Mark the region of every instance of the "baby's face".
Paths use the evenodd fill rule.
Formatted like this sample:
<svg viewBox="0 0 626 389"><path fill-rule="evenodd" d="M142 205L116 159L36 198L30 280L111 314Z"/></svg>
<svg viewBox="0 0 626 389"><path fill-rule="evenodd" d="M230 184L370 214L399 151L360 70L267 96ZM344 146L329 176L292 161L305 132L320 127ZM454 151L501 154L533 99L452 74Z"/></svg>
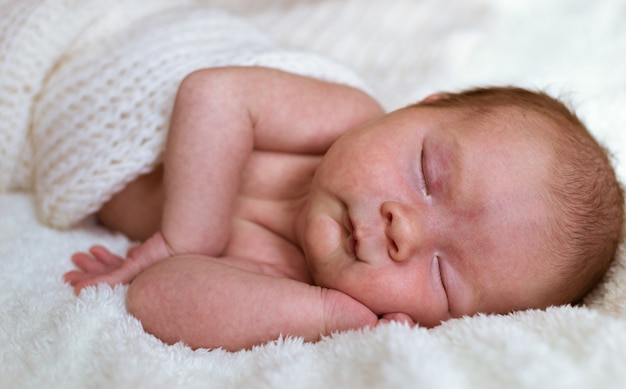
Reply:
<svg viewBox="0 0 626 389"><path fill-rule="evenodd" d="M536 141L527 140L516 131L500 131L511 124L506 120L468 118L454 111L430 108L405 108L346 134L327 152L314 177L306 217L303 249L313 278L318 285L339 290L360 301L377 314L405 313L422 326L433 326L448 318L484 312L504 312L532 307L544 307L547 303L546 288L554 274L547 270L544 233L551 213L543 198L550 152L549 148Z"/></svg>

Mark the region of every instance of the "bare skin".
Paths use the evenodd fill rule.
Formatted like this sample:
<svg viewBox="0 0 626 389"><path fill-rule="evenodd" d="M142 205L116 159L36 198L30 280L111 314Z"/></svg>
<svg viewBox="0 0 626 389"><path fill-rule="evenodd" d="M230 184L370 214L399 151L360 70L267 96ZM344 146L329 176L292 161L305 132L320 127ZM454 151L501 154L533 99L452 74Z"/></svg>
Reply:
<svg viewBox="0 0 626 389"><path fill-rule="evenodd" d="M483 312L507 313L511 310L550 305L548 289L556 275L546 265L542 231L550 215L542 190L547 178L547 169L552 153L550 146L510 130L515 112L472 121L459 112L428 108L406 108L384 116L381 107L366 94L351 88L261 68L226 68L198 71L182 82L174 109L163 168L137 179L102 208L98 216L106 225L146 242L128 252L126 260L99 246L72 257L79 270L67 273L65 278L78 292L89 285L131 283L127 299L128 310L142 321L145 329L168 343L183 341L193 347L248 348L284 335L299 336L312 341L336 331L372 326L391 320L433 327L446 319Z"/></svg>
<svg viewBox="0 0 626 389"><path fill-rule="evenodd" d="M375 325L379 318L362 304L343 293L313 285L294 233L295 216L306 197L312 175L323 153L347 129L382 115L381 107L363 92L347 87L260 68L226 68L200 71L187 77L180 87L172 120L165 160L164 185L160 184L160 170L139 178L105 205L99 213L100 220L138 240L150 236L143 244L129 252L126 261L101 247L91 248L90 254L78 253L72 259L80 270L67 273L65 279L75 287L77 294L84 287L104 282L112 285L134 281L128 293L128 309L142 321L147 330L168 342L182 340L193 347L222 347L235 350L276 338L279 334L303 336L309 341L336 331ZM219 290L230 298L213 298Z"/></svg>

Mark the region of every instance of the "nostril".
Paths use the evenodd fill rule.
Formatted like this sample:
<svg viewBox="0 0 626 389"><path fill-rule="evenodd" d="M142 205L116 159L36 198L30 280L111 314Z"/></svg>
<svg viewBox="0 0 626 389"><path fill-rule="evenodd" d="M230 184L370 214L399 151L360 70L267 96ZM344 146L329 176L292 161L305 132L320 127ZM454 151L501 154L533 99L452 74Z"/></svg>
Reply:
<svg viewBox="0 0 626 389"><path fill-rule="evenodd" d="M385 216L385 217L387 224L391 224L393 219L393 216L391 212L388 212Z"/></svg>

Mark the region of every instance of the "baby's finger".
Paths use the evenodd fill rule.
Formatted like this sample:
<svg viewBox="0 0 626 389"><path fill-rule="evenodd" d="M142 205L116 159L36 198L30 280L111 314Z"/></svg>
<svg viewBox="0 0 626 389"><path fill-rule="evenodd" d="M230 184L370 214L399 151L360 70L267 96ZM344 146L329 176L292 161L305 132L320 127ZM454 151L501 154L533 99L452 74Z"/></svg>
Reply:
<svg viewBox="0 0 626 389"><path fill-rule="evenodd" d="M77 296L80 295L81 291L85 288L96 285L99 283L93 279L84 279L86 280L81 280L71 284L74 288L74 292Z"/></svg>
<svg viewBox="0 0 626 389"><path fill-rule="evenodd" d="M383 315L382 316L382 317L378 320L383 322L383 323L392 321L407 324L412 327L416 325L415 321L407 314L405 313L388 313Z"/></svg>
<svg viewBox="0 0 626 389"><path fill-rule="evenodd" d="M73 286L74 286L78 283L86 279L93 278L93 275L85 273L80 271L74 270L75 271L71 271L64 274L64 282L68 283Z"/></svg>
<svg viewBox="0 0 626 389"><path fill-rule="evenodd" d="M87 273L94 273L99 274L104 272L107 270L107 266L92 256L86 253L75 253L71 258L72 262L84 272Z"/></svg>
<svg viewBox="0 0 626 389"><path fill-rule="evenodd" d="M141 246L142 245L134 245L129 248L126 255L127 258L133 257L138 250Z"/></svg>
<svg viewBox="0 0 626 389"><path fill-rule="evenodd" d="M381 325L387 324L391 322L389 319L381 318L377 321L376 326Z"/></svg>
<svg viewBox="0 0 626 389"><path fill-rule="evenodd" d="M90 248L90 252L96 259L109 267L119 267L123 259L117 255L113 254L107 249L105 247L96 245Z"/></svg>
<svg viewBox="0 0 626 389"><path fill-rule="evenodd" d="M84 273L79 271L73 270L75 271L70 271L66 273L63 275L63 279L65 283L68 283L73 285L74 282L80 274L84 274Z"/></svg>
<svg viewBox="0 0 626 389"><path fill-rule="evenodd" d="M119 269L110 273L101 275L95 276L86 277L82 279L77 279L77 281L74 285L78 294L83 289L89 286L100 284L107 284L112 287L116 285L124 284L129 283L123 271L119 271Z"/></svg>

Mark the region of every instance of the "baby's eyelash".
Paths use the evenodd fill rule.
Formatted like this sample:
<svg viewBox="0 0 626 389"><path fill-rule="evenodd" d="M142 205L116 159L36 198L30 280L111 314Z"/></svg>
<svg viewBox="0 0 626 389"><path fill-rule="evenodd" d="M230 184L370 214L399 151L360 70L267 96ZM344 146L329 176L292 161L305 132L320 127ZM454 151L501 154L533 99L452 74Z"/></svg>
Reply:
<svg viewBox="0 0 626 389"><path fill-rule="evenodd" d="M443 275L441 264L441 262L438 256L437 257L437 262L439 269L439 273L441 281L443 288L447 296L447 290Z"/></svg>
<svg viewBox="0 0 626 389"><path fill-rule="evenodd" d="M426 196L429 194L424 165L424 160L425 162L424 155L424 148L422 148L420 158L421 175L421 179L423 187L423 191Z"/></svg>
<svg viewBox="0 0 626 389"><path fill-rule="evenodd" d="M448 299L448 293L444 279L442 269L441 262L439 256L436 255L434 259L436 261L437 269L441 284L446 296L446 299Z"/></svg>

